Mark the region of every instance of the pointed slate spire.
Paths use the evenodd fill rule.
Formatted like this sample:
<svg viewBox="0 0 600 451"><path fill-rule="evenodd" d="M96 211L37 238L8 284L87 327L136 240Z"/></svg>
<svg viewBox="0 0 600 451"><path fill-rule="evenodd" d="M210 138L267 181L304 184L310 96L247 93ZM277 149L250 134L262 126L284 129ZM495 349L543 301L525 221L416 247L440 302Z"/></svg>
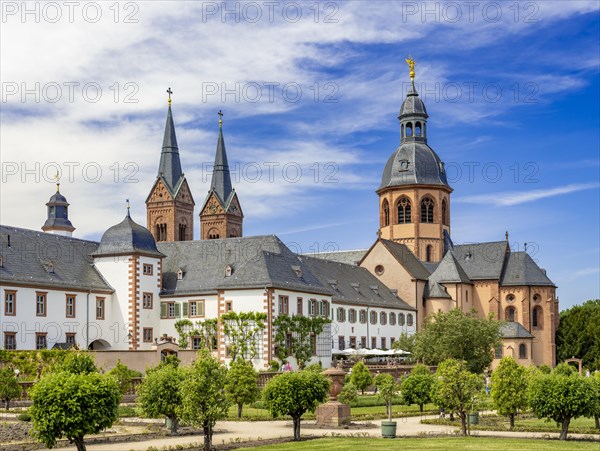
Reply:
<svg viewBox="0 0 600 451"><path fill-rule="evenodd" d="M233 190L231 180L227 157L222 130L222 120L220 120L218 125L220 125L214 166L211 184L211 190L217 193L223 203L227 202L230 195ZM218 115L222 116L221 110Z"/></svg>
<svg viewBox="0 0 600 451"><path fill-rule="evenodd" d="M162 176L167 185L172 192L183 174L181 166L173 119L170 98L169 103L161 156L158 173L158 176Z"/></svg>

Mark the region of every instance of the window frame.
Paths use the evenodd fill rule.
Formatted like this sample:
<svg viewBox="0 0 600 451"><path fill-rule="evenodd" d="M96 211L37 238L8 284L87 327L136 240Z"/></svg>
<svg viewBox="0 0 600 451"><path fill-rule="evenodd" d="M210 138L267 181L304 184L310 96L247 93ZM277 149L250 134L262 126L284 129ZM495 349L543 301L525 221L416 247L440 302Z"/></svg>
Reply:
<svg viewBox="0 0 600 451"><path fill-rule="evenodd" d="M96 304L95 308L96 314L96 320L104 320L105 318L105 308L106 306L104 297L96 297ZM98 315L99 310L101 311L101 315Z"/></svg>
<svg viewBox="0 0 600 451"><path fill-rule="evenodd" d="M16 350L17 348L17 343L16 334L17 332L10 331L6 331L5 330L3 339L4 337L3 343L5 351L6 350ZM11 337L13 344L12 342L12 347L8 345L8 338Z"/></svg>
<svg viewBox="0 0 600 451"><path fill-rule="evenodd" d="M142 270L143 275L152 276L153 274L153 266L155 265L148 263L143 263Z"/></svg>
<svg viewBox="0 0 600 451"><path fill-rule="evenodd" d="M45 332L36 332L35 335L35 340L36 350L41 350L48 349L47 337L47 333ZM40 347L39 344L39 338L43 338L44 347Z"/></svg>
<svg viewBox="0 0 600 451"><path fill-rule="evenodd" d="M153 309L153 293L151 292L143 292L142 295L142 309ZM149 305L147 302L148 298L149 300Z"/></svg>
<svg viewBox="0 0 600 451"><path fill-rule="evenodd" d="M299 315L303 315L303 298L301 297L297 297L297 305L296 303L297 310L297 314Z"/></svg>
<svg viewBox="0 0 600 451"><path fill-rule="evenodd" d="M36 317L46 317L47 315L47 296L48 292L46 292L36 291L35 303L35 307ZM41 305L43 306L43 313L40 313L39 308L39 307ZM44 301L40 304L40 301L40 297Z"/></svg>
<svg viewBox="0 0 600 451"><path fill-rule="evenodd" d="M435 203L432 197L428 195L426 195L421 199L420 204L421 209L420 216L420 222L426 224L435 224Z"/></svg>
<svg viewBox="0 0 600 451"><path fill-rule="evenodd" d="M65 343L69 344L69 339L72 338L72 345L76 345L76 341L75 336L76 338L76 333L72 332L68 333L65 333Z"/></svg>
<svg viewBox="0 0 600 451"><path fill-rule="evenodd" d="M143 330L143 336L142 334L143 342L146 343L152 343L153 341L154 336L153 335L153 328L151 327L144 327ZM149 331L149 336L147 336L147 334Z"/></svg>
<svg viewBox="0 0 600 451"><path fill-rule="evenodd" d="M406 323L408 327L412 327L414 324L414 318L412 313L409 313L407 314Z"/></svg>
<svg viewBox="0 0 600 451"><path fill-rule="evenodd" d="M278 298L278 315L289 315L289 296L285 295L279 295Z"/></svg>
<svg viewBox="0 0 600 451"><path fill-rule="evenodd" d="M66 318L75 318L76 316L76 294L72 294L66 293L65 296L65 312ZM72 307L72 312L73 313L69 314L70 305L69 307L69 300L71 299L73 300Z"/></svg>
<svg viewBox="0 0 600 451"><path fill-rule="evenodd" d="M17 298L17 290L6 290L5 288L4 293L5 293L4 300L4 312L5 316L16 316ZM9 302L7 298L8 298L9 295L12 296L12 300L10 301L12 305L12 313L8 313L7 307Z"/></svg>
<svg viewBox="0 0 600 451"><path fill-rule="evenodd" d="M369 316L369 320L370 324L375 325L377 324L378 316L378 312L376 311L371 311Z"/></svg>

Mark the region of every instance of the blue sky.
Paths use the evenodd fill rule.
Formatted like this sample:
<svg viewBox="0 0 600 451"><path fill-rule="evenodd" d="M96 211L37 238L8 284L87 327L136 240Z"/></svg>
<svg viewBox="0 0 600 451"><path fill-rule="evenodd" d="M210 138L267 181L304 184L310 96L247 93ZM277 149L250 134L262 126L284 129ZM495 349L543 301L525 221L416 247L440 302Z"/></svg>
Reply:
<svg viewBox="0 0 600 451"><path fill-rule="evenodd" d="M295 2L275 2L270 12L265 3L211 2L122 2L117 10L102 1L99 12L84 2L71 15L63 2L54 11L32 1L31 13L23 15L21 2L3 2L0 71L2 82L0 145L2 162L1 223L38 229L45 219L45 203L53 191L52 174L61 171L61 192L68 197L76 236L95 239L125 215L125 197L131 200L134 220L145 225L145 199L156 175L166 112L166 87L173 88L173 109L183 166L198 208L208 188L218 129L218 109L223 109L226 145L236 187L245 215L245 235L276 234L292 248L301 251L366 248L372 244L378 227L377 190L384 164L399 143L398 112L410 80L404 59L411 53L416 61L417 87L429 111L428 141L446 164L452 187L452 236L455 243L502 240L508 229L512 249L529 251L558 286L562 309L600 295L599 189L600 157L600 26L598 1L554 1L540 2L484 2L470 10L467 2L306 2L299 17Z"/></svg>

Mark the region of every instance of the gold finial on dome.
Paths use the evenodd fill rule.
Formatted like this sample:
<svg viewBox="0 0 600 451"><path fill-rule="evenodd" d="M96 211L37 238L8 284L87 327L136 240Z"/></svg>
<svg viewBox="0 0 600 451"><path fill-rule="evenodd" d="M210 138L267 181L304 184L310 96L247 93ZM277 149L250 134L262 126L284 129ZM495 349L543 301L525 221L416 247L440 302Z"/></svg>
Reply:
<svg viewBox="0 0 600 451"><path fill-rule="evenodd" d="M410 77L414 82L415 74L414 68L415 64L415 61L413 60L411 55L409 53L408 59L405 60L408 65L409 65L410 71Z"/></svg>
<svg viewBox="0 0 600 451"><path fill-rule="evenodd" d="M59 192L60 182L59 183L60 178L59 176L59 172L57 171L56 175L53 177L56 183L56 191Z"/></svg>

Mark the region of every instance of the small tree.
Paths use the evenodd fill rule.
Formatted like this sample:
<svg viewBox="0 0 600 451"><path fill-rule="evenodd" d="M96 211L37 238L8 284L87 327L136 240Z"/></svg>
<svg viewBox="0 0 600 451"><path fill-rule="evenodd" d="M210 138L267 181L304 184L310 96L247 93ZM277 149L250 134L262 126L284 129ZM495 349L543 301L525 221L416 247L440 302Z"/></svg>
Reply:
<svg viewBox="0 0 600 451"><path fill-rule="evenodd" d="M165 364L149 370L137 389L137 400L143 412L152 417L163 415L170 419L170 432L174 434L177 432L178 423L177 418L177 412L181 405L181 383L183 379L182 370L177 366L169 364Z"/></svg>
<svg viewBox="0 0 600 451"><path fill-rule="evenodd" d="M431 373L428 367L419 363L412 370L409 376L404 379L401 384L401 389L403 402L407 405L416 404L420 406L420 412L423 412L425 404L431 402L431 390L436 378Z"/></svg>
<svg viewBox="0 0 600 451"><path fill-rule="evenodd" d="M385 373L379 374L374 378L374 385L379 389L379 394L382 398L386 404L386 410L388 417L388 421L392 421L392 404L394 396L396 395L400 387L395 381L392 375Z"/></svg>
<svg viewBox="0 0 600 451"><path fill-rule="evenodd" d="M132 370L118 360L116 366L106 373L115 379L120 389L122 395L126 394L131 388L131 382L133 377L139 377L142 375L139 372Z"/></svg>
<svg viewBox="0 0 600 451"><path fill-rule="evenodd" d="M483 388L483 382L481 376L473 374L468 371L466 362L452 359L447 359L440 364L435 375L436 379L432 389L432 399L438 405L450 410L453 413L457 413L461 420L461 426L463 435L467 435L466 423L468 410L473 401L474 396Z"/></svg>
<svg viewBox="0 0 600 451"><path fill-rule="evenodd" d="M89 352L70 350L62 362L57 363L52 370L54 372L67 372L73 374L89 374L99 372L94 362L94 358Z"/></svg>
<svg viewBox="0 0 600 451"><path fill-rule="evenodd" d="M516 414L527 407L527 399L528 381L527 370L524 366L519 365L512 357L508 356L501 359L499 365L493 373L491 378L492 384L491 395L499 415L505 415L509 416L510 422L510 430L514 430L514 422Z"/></svg>
<svg viewBox="0 0 600 451"><path fill-rule="evenodd" d="M32 387L29 393L32 401L32 405L29 411L32 417L34 434L36 438L50 448L54 447L57 439L64 436L76 445L78 451L86 451L84 436L91 434L95 434L111 426L118 417L118 408L121 395L118 387L114 379L94 372L86 374L67 373L63 371L48 374Z"/></svg>
<svg viewBox="0 0 600 451"><path fill-rule="evenodd" d="M0 399L5 400L6 409L9 410L10 400L19 397L21 392L21 388L17 378L13 370L9 367L5 367L0 370Z"/></svg>
<svg viewBox="0 0 600 451"><path fill-rule="evenodd" d="M352 383L357 389L361 390L361 392L364 396L364 390L371 386L373 382L373 378L367 366L361 361L359 361L353 366L351 375L350 379Z"/></svg>
<svg viewBox="0 0 600 451"><path fill-rule="evenodd" d="M226 417L230 403L225 393L226 369L207 349L202 349L197 354L197 358L193 366L184 368L184 377L181 386L182 404L179 410L182 419L203 429L204 437L204 451L210 451L212 444L212 438L215 424L219 420Z"/></svg>
<svg viewBox="0 0 600 451"><path fill-rule="evenodd" d="M237 416L241 419L242 413L243 404L250 404L256 401L260 395L260 391L258 387L258 374L251 363L240 359L232 363L227 373L227 378L225 388L227 394L229 398L238 408Z"/></svg>
<svg viewBox="0 0 600 451"><path fill-rule="evenodd" d="M358 400L358 392L356 387L351 383L345 383L341 391L338 396L338 402L345 404L352 404Z"/></svg>
<svg viewBox="0 0 600 451"><path fill-rule="evenodd" d="M268 382L263 393L263 398L266 406L275 418L280 415L288 415L292 417L294 426L294 441L300 441L300 428L302 415L307 411L314 412L317 406L327 399L329 388L329 380L321 374L311 371L294 372L284 373L275 377Z"/></svg>
<svg viewBox="0 0 600 451"><path fill-rule="evenodd" d="M558 372L554 371L550 374L542 374L533 378L529 392L529 404L537 417L552 420L561 425L560 440L566 440L571 419L583 416L592 416L596 405L599 394L596 385L589 378L583 377L578 374L565 375L561 369Z"/></svg>

